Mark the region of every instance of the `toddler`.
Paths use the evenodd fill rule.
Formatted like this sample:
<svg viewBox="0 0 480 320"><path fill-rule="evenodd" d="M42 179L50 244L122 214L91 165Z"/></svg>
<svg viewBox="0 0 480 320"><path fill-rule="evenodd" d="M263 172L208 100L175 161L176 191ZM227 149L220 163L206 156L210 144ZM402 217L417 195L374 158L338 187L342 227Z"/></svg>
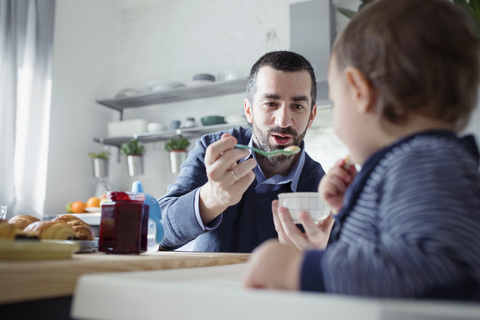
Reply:
<svg viewBox="0 0 480 320"><path fill-rule="evenodd" d="M362 167L358 173L341 160L320 180L319 195L330 204L335 222L326 248L301 251L294 246L268 241L257 248L252 255L244 282L247 287L273 288L328 292L361 296L480 300L480 176L478 168L479 153L472 135L461 139L458 135L467 123L476 103L479 78L479 42L466 15L447 0L381 0L369 4L356 15L336 40L331 55L328 74L330 97L334 104L334 130L350 151L350 160Z"/></svg>

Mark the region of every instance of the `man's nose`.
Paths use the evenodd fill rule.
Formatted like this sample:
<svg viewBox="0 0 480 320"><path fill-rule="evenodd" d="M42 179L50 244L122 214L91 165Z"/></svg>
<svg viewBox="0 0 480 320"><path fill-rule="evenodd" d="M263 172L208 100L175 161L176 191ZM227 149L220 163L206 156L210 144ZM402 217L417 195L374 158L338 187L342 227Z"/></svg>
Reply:
<svg viewBox="0 0 480 320"><path fill-rule="evenodd" d="M288 127L292 125L292 119L289 108L288 108L284 105L281 106L281 107L276 110L275 119L275 123L276 125L284 128Z"/></svg>

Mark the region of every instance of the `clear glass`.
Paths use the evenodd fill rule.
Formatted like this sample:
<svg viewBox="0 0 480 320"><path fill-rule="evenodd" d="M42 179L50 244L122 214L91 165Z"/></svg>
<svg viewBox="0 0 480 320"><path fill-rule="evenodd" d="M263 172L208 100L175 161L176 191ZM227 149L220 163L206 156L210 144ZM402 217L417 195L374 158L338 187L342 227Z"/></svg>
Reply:
<svg viewBox="0 0 480 320"><path fill-rule="evenodd" d="M7 210L7 206L3 205L0 205L0 220L5 220L6 218Z"/></svg>

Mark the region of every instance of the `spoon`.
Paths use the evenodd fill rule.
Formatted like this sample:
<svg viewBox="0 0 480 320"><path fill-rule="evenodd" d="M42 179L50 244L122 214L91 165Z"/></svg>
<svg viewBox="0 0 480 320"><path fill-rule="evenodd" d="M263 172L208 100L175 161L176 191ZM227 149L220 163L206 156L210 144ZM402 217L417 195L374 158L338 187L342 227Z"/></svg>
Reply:
<svg viewBox="0 0 480 320"><path fill-rule="evenodd" d="M252 150L257 153L261 154L265 156L269 156L277 154L290 155L295 154L301 151L301 149L297 146L291 146L284 148L286 149L277 150L269 152L266 152L253 147L250 147L246 145L236 144L235 147L237 148L248 149Z"/></svg>

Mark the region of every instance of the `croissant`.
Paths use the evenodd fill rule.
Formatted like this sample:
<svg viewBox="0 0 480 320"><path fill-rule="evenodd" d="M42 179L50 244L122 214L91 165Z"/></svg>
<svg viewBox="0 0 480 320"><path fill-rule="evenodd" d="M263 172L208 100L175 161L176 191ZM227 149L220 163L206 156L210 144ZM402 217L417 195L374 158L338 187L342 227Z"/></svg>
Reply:
<svg viewBox="0 0 480 320"><path fill-rule="evenodd" d="M24 230L25 232L32 231L39 231L39 235L38 235L40 239L48 239L69 240L73 240L77 238L77 236L75 232L71 226L63 222L57 221L56 222L50 221L37 221L27 226Z"/></svg>
<svg viewBox="0 0 480 320"><path fill-rule="evenodd" d="M75 232L79 240L93 240L95 239L95 235L93 230L91 226L87 224L77 224L75 225L71 225L72 228Z"/></svg>
<svg viewBox="0 0 480 320"><path fill-rule="evenodd" d="M13 224L17 226L20 231L22 231L30 224L34 222L41 221L37 217L29 215L19 215L12 217L8 222L9 224Z"/></svg>
<svg viewBox="0 0 480 320"><path fill-rule="evenodd" d="M91 226L83 221L83 220L75 216L71 215L61 215L63 216L59 216L52 220L53 221L61 221L66 223L71 226L76 233L79 240L93 240L95 239L95 235L93 230Z"/></svg>
<svg viewBox="0 0 480 320"><path fill-rule="evenodd" d="M18 228L16 225L7 223L8 222L0 222L0 239L3 240L14 240L16 236L18 229Z"/></svg>
<svg viewBox="0 0 480 320"><path fill-rule="evenodd" d="M83 220L73 215L65 214L60 216L59 216L53 219L52 221L62 221L68 224L70 224L70 222L77 221L81 221L79 222L85 223Z"/></svg>

